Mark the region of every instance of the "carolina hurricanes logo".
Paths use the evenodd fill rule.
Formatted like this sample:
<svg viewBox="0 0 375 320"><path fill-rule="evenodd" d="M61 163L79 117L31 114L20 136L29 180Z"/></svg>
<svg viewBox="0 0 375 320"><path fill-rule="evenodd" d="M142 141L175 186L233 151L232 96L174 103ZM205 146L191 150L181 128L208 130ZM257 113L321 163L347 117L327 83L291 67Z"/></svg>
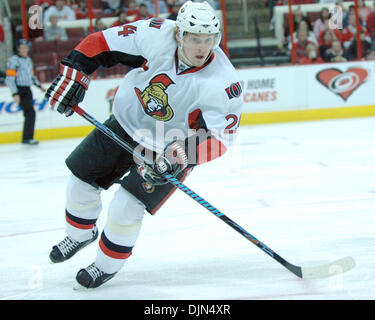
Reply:
<svg viewBox="0 0 375 320"><path fill-rule="evenodd" d="M319 72L316 77L319 82L326 87L332 92L339 95L345 102L349 97L360 85L364 83L368 76L368 71L364 69L352 67L343 72L341 70L334 68L326 69Z"/></svg>
<svg viewBox="0 0 375 320"><path fill-rule="evenodd" d="M174 82L165 74L161 74L156 76L150 81L148 86L142 91L137 88L134 88L138 98L141 103L146 114L152 117L157 120L164 121L168 121L173 117L174 113L168 102L168 96L166 92L165 92L169 85L174 84Z"/></svg>

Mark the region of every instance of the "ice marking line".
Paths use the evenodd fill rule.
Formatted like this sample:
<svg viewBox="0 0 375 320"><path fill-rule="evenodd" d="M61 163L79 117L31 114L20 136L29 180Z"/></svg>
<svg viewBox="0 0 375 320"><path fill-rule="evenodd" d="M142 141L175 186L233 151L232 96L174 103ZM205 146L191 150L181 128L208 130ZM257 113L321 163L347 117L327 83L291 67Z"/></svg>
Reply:
<svg viewBox="0 0 375 320"><path fill-rule="evenodd" d="M27 232L19 233L4 235L0 235L0 238L6 238L18 236L33 234L37 233L50 232L54 231L63 230L65 229L65 227L61 227L61 228L48 229L44 230L33 231Z"/></svg>

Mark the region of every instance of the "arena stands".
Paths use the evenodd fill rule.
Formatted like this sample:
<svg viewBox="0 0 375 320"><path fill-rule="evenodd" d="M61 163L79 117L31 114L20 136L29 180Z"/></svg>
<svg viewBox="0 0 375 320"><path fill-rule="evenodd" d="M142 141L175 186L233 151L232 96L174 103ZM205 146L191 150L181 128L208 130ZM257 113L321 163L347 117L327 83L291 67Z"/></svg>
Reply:
<svg viewBox="0 0 375 320"><path fill-rule="evenodd" d="M86 0L34 0L34 4L41 6L43 10L43 15L52 10L51 7L56 6L57 2L70 9L63 9L70 14L64 14L62 9L58 25L66 30L67 40L58 39L47 42L43 34L43 29L29 30L29 38L32 50L32 57L35 63L35 70L38 76L45 81L51 81L54 77L59 61L71 51L86 35L115 25L149 17L154 14L153 0L120 0L116 1L98 0L92 0L93 10L89 12ZM235 66L270 65L291 64L291 38L289 32L289 20L287 0L226 0L225 3L229 53L230 58ZM356 26L348 22L354 7L354 1L335 2L335 0L292 0L294 19L294 38L296 42L298 29L308 28L309 41L314 42L317 56L317 61L330 62L320 53L331 48L331 42L327 43L321 49L323 34L328 28L331 32L332 40L340 40L346 59L354 60L359 58L354 37ZM375 12L374 1L365 1L359 0L359 14L364 36L362 44L362 57L371 59L375 54L370 53L374 50L375 26ZM343 24L342 29L333 29L328 26L334 6L341 7L343 15ZM159 8L167 8L167 12L158 14L164 18L175 16L176 6L184 2L180 0L158 0L165 4ZM93 76L98 77L106 77L119 75L128 71L124 66L100 70ZM14 39L23 37L21 28L15 26ZM303 44L299 43L299 55L303 50L307 58L307 42ZM220 1L209 0L216 8L220 10ZM91 25L89 19L90 15L94 18ZM71 12L74 12L75 18L71 20ZM18 5L14 10L20 10Z"/></svg>

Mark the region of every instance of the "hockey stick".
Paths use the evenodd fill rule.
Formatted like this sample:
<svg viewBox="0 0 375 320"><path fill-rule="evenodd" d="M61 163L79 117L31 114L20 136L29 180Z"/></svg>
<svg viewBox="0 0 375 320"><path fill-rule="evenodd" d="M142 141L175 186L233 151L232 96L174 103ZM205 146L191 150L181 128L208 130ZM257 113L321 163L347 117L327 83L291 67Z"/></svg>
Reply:
<svg viewBox="0 0 375 320"><path fill-rule="evenodd" d="M355 262L353 258L348 256L330 263L314 267L304 267L293 265L280 256L270 248L256 238L212 205L170 174L166 173L162 175L167 181L182 191L202 206L235 230L248 240L286 268L300 278L306 279L330 277L350 270L355 267ZM73 110L78 114L94 125L98 130L117 143L139 160L144 162L148 165L153 165L144 156L111 130L91 116L78 106L74 106Z"/></svg>

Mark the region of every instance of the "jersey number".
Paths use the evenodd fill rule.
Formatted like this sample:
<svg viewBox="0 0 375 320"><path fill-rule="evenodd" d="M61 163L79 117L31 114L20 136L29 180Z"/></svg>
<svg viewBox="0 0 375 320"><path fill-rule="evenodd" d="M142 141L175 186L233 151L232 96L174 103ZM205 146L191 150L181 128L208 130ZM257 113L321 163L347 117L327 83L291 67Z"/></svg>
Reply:
<svg viewBox="0 0 375 320"><path fill-rule="evenodd" d="M225 129L225 133L233 133L237 130L235 129L231 129L235 127L236 129L238 126L238 117L234 114L230 114L225 117L229 122L230 120L232 121Z"/></svg>
<svg viewBox="0 0 375 320"><path fill-rule="evenodd" d="M125 37L129 35L130 34L136 33L135 32L137 28L137 27L130 25L124 25L123 28L123 30L118 32L118 36L122 36Z"/></svg>

